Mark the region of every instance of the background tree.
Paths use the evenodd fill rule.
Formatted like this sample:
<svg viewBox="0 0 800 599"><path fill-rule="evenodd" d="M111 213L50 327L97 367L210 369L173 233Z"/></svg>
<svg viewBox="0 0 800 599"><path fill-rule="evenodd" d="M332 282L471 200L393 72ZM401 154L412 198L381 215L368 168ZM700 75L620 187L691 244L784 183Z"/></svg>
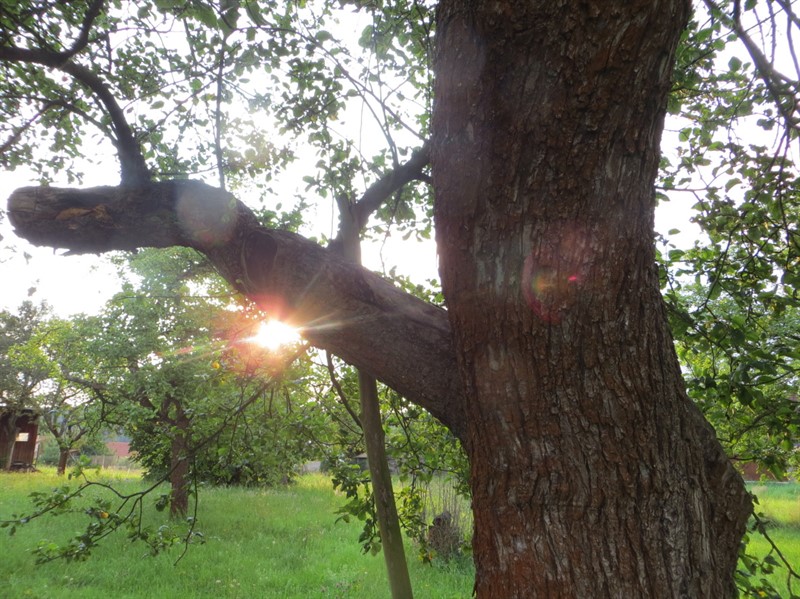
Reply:
<svg viewBox="0 0 800 599"><path fill-rule="evenodd" d="M690 395L715 426L717 433L727 452L736 462L757 464L780 479L797 468L798 458L795 446L800 436L800 405L798 401L798 352L795 338L798 330L797 310L792 308L777 312L764 306L743 305L727 295L720 295L711 300L708 288L694 286L677 293L674 286L669 295L673 326L677 338L679 356L687 369L687 382Z"/></svg>
<svg viewBox="0 0 800 599"><path fill-rule="evenodd" d="M793 159L796 148L797 110L793 98L797 91L797 63L792 61L796 14L793 7L781 1L774 12L770 3L705 3L706 11L698 10L684 34L686 41L679 49L675 81L668 108L674 115L676 150L663 156L658 195L662 201L687 200L693 204L693 222L702 232L690 247L664 240L662 283L681 357L688 370L687 382L690 394L713 423L728 453L744 459L753 459L777 473L785 471L789 454L785 449L797 435L797 416L792 398L797 395L797 350L798 270L800 251L797 169ZM743 42L746 53L731 55L730 40L735 36Z"/></svg>
<svg viewBox="0 0 800 599"><path fill-rule="evenodd" d="M115 422L130 434L139 459L151 476L169 478L172 487L171 512L176 516L184 515L188 508L190 482L196 480L230 483L276 482L290 478L297 464L308 458L309 447L304 447L299 431L321 426L319 418L312 418L297 384L278 384L285 375L289 381L302 376L302 368L285 373L288 362L254 346L246 339L254 333L256 321L230 303L229 293L214 294L217 286L203 257L189 250L141 253L129 262L136 280L125 282L122 291L108 304L92 355L94 377L74 376L100 395L107 412L115 412ZM287 395L293 385L295 397Z"/></svg>
<svg viewBox="0 0 800 599"><path fill-rule="evenodd" d="M144 254L132 261L131 268L140 278L137 284L126 283L104 315L104 333L100 342L107 373L102 388L107 401L114 401L124 413L133 436L133 447L142 452L141 458L145 466L169 477L172 490L170 508L173 516L185 515L188 508L190 481L191 447L193 440L193 423L205 415L215 373L212 357L196 353L198 345L211 355L211 331L213 308L206 298L190 294L189 288L194 270L196 285L202 285L197 273L204 270L203 261L191 252L183 251L165 255L156 253ZM167 451L168 458L165 470L157 469L162 463L161 447Z"/></svg>
<svg viewBox="0 0 800 599"><path fill-rule="evenodd" d="M48 377L39 385L34 400L36 410L44 427L52 436L59 449L57 473L63 476L70 454L82 443L98 435L103 424L102 406L95 399L80 383L71 379L71 373L83 373L92 368L95 357L90 351L90 346L87 342L97 335L100 322L97 318L78 316L69 321L52 318L40 323L27 342L14 348L12 355L18 366L38 364L37 368Z"/></svg>
<svg viewBox="0 0 800 599"><path fill-rule="evenodd" d="M121 165L123 187L88 190L22 189L10 200L11 220L28 239L81 252L185 245L202 251L234 288L283 318L304 326L306 338L382 380L441 420L463 443L470 460L478 596L522 596L535 592L552 596L730 596L741 532L751 508L746 491L706 422L687 398L661 298L653 239L654 192L665 112L703 80L704 49L719 51L728 39L741 39L754 64L753 79L768 93L750 95L752 113L774 109L790 140L798 85L768 63L769 34L754 47L747 19L759 19L757 3L707 4L712 25L685 29L691 10L688 1L620 3L606 10L579 3L471 3L441 0L436 17L435 85L430 86L431 11L418 3L359 6L372 20L358 41L365 54L335 40L333 8L325 5L155 3L127 12L128 4L95 2L52 6L32 2L5 9L0 57L7 71L3 95L13 165L33 151L26 132L58 114L61 155L75 154L86 122L114 141ZM232 112L245 102L270 114L285 133L302 132L319 152L318 172L305 175L309 190L330 195L327 173L351 169L366 179L363 187L400 171L418 137L401 145L393 133L405 128L429 137L434 211L423 194L406 191L383 203L387 216L420 214L422 235L434 213L446 311L424 303L297 236L263 228L250 210L227 193L200 183L168 180L169 175L196 170L236 141L221 130L225 119L215 117L215 149L187 138L176 151L165 123L205 125L196 107L219 117L222 104ZM360 160L353 139L334 139L335 124L351 91L364 108L373 108L387 147ZM275 79L269 94L251 94L241 76L259 66ZM757 151L741 153L754 174L766 167ZM776 173L786 190L794 168L781 159ZM789 5L776 2L791 32L797 21ZM781 191L778 223L795 196ZM719 141L701 131L697 137L707 152ZM57 99L69 98L66 112L50 111ZM129 123L119 101L137 106ZM783 226L789 246L795 246L796 230ZM669 101L676 55L678 88ZM51 77L42 66L58 69L66 81ZM179 35L180 42L164 43L167 32ZM725 201L712 206L725 217ZM133 67L115 68L117 57Z"/></svg>
<svg viewBox="0 0 800 599"><path fill-rule="evenodd" d="M46 305L37 306L26 300L15 314L5 311L0 312L0 405L7 416L4 420L5 432L8 446L1 448L4 459L3 467L6 471L11 469L13 458L13 452L18 430L17 424L20 416L28 410L35 414L36 403L34 397L35 391L48 375L48 368L39 361L20 360L14 356L14 349L28 342L34 334L36 326L43 320L48 310Z"/></svg>

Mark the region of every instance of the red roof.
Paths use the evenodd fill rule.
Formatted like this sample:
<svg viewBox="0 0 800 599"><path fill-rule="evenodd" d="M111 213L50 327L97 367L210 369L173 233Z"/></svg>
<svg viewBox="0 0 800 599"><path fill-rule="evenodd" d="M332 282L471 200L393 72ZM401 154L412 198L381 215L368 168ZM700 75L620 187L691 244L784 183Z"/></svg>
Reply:
<svg viewBox="0 0 800 599"><path fill-rule="evenodd" d="M124 458L128 457L130 453L130 443L123 441L110 441L106 442L107 448L117 457Z"/></svg>

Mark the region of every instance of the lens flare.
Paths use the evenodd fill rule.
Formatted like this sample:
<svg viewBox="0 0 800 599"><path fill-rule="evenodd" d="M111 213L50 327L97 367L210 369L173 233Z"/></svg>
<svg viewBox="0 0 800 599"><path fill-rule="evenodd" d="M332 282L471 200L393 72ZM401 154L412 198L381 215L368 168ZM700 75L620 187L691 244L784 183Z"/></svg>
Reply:
<svg viewBox="0 0 800 599"><path fill-rule="evenodd" d="M535 246L524 262L521 279L523 297L536 316L544 322L553 324L559 322L585 289L592 257L590 239L590 235L580 226L565 224L540 235Z"/></svg>
<svg viewBox="0 0 800 599"><path fill-rule="evenodd" d="M525 262L522 279L522 289L525 300L536 315L545 322L556 323L560 321L561 311L573 296L581 277L573 272L563 273L559 268L548 265L539 265L530 256Z"/></svg>
<svg viewBox="0 0 800 599"><path fill-rule="evenodd" d="M287 324L277 320L269 320L260 324L256 334L246 340L272 351L274 351L286 346L294 344L300 341L300 335L297 329Z"/></svg>
<svg viewBox="0 0 800 599"><path fill-rule="evenodd" d="M175 208L178 224L187 236L203 245L216 246L224 245L231 237L236 226L237 216L236 203L232 195L226 202L223 198L207 194L205 188L198 185L191 181L183 182L176 201Z"/></svg>

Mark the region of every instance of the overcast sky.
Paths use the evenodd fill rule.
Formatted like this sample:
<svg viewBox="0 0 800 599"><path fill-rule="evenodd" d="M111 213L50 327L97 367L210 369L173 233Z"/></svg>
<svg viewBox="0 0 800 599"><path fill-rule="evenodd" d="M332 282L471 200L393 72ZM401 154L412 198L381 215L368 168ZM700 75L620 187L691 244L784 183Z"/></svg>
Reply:
<svg viewBox="0 0 800 599"><path fill-rule="evenodd" d="M93 255L63 256L64 251L36 247L15 235L5 214L0 227L0 308L15 311L22 301L29 299L37 303L45 299L58 315L65 317L79 312L96 313L119 288L115 269L105 257ZM386 240L364 247L364 261L367 266L379 272L397 264L399 273L411 276L419 283L437 276L435 248L433 242L422 244L402 240L398 234ZM18 170L14 172L0 171L0 206L5 210L7 198L14 189L36 184L31 175ZM113 165L107 169L97 169L96 174L88 173L84 186L119 184ZM331 219L330 210L323 210L315 217L316 223L305 233L330 236Z"/></svg>
<svg viewBox="0 0 800 599"><path fill-rule="evenodd" d="M0 222L0 309L15 310L25 298L35 302L46 300L61 317L80 312L96 313L119 288L114 268L101 256L86 255L64 257L50 248L35 248L12 233L7 217ZM427 279L438 278L435 246L432 240L425 243L403 240L397 232L393 237L362 247L364 265L380 272L396 265L399 273L410 276L415 282L423 283ZM695 200L687 195L676 195L673 201L658 208L656 230L665 235L670 229L681 229L681 234L672 239L680 247L690 247L699 234L697 227L690 224L691 206ZM110 150L91 145L86 151L94 154L86 160L84 186L117 185L119 181L118 168L115 156L98 156L97 153ZM356 103L349 104L345 113L349 122L353 119L359 132L359 142L368 156L374 148L367 147L384 139L373 123L363 120L364 107ZM318 237L335 234L336 221L331 201L306 217L311 224L300 232ZM15 188L36 184L32 175L20 169L12 173L0 171L0 211L5 209L6 199ZM305 188L302 181L304 160L290 166L290 180L285 198L275 198L288 208L296 190ZM343 13L345 31L362 31L367 15ZM665 147L674 147L668 133ZM58 186L68 186L66 180L53 182ZM316 164L316 157L306 164ZM355 37L350 41L357 46Z"/></svg>
<svg viewBox="0 0 800 599"><path fill-rule="evenodd" d="M6 216L0 226L0 234L3 238L0 242L0 309L15 310L23 300L30 299L35 302L46 300L58 315L65 317L79 312L96 313L119 288L115 270L103 256L88 255L78 256L63 256L63 250L55 251L50 248L37 248L14 234ZM437 276L435 249L433 241L422 244L409 240L404 242L398 234L383 243L383 264L380 253L382 243L377 242L364 250L364 262L371 268L378 271L396 264L400 273L408 275L420 283ZM687 222L692 210L690 198L677 197L657 210L657 230L665 235L669 229L679 229L683 232L673 241L682 247L691 246L697 234L697 228ZM0 171L0 188L3 208L8 197L15 188L35 184L21 172L10 173ZM330 213L318 215L318 233L329 234ZM89 175L86 182L87 186L108 184L113 185L117 182Z"/></svg>

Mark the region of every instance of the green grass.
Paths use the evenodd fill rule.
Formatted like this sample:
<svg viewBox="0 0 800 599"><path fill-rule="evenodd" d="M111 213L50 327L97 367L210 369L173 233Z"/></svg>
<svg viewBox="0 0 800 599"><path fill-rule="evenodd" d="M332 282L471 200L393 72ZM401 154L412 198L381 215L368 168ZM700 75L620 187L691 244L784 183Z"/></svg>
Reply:
<svg viewBox="0 0 800 599"><path fill-rule="evenodd" d="M759 498L755 507L757 512L763 511L770 521L776 526L800 528L800 484L786 483L763 483L750 486L750 491Z"/></svg>
<svg viewBox="0 0 800 599"><path fill-rule="evenodd" d="M205 545L193 545L178 565L174 564L183 547L155 557L146 556L147 548L140 544L131 544L122 536L109 539L89 560L77 563L53 562L37 566L30 550L42 539L62 541L81 529L81 515L42 518L20 528L12 538L0 530L0 595L6 599L21 597L102 599L150 598L319 597L390 597L382 556L362 555L358 541L359 523L336 523L335 508L343 500L334 494L326 477L306 476L288 489L264 490L225 488L201 490L198 527L208 539ZM429 567L415 560L416 548L407 546L413 585L419 597L449 599L471 596L473 571L470 564ZM0 518L29 509L28 492L56 487L60 481L50 474L0 474ZM139 480L118 480L114 484L132 490L142 486Z"/></svg>
<svg viewBox="0 0 800 599"><path fill-rule="evenodd" d="M58 561L37 566L31 551L41 539L64 541L85 527L85 517L76 514L38 519L21 528L10 538L5 529L0 530L0 598L13 599L29 597L46 599L168 598L309 597L382 598L390 596L382 556L361 555L358 539L360 523L336 523L335 508L344 501L332 491L327 477L309 474L292 487L270 490L227 488L201 490L198 527L208 539L206 545L193 545L183 559L175 565L182 546L155 557L149 557L145 546L128 542L123 535L108 539L88 561L73 563ZM795 569L800 569L800 484L759 484L750 488L760 498L757 510L765 514L769 534ZM426 566L416 560L417 549L409 543L407 550L415 594L422 599L457 599L471 596L473 571L467 559L447 565ZM64 482L49 471L37 474L0 474L0 519L31 510L29 492L48 490ZM131 473L104 471L104 476L113 475L114 486L131 492L142 487L142 482ZM771 549L767 541L753 532L747 553L763 556ZM780 589L786 589L786 570L777 570L767 578ZM155 525L167 522L166 516L159 513L149 516Z"/></svg>
<svg viewBox="0 0 800 599"><path fill-rule="evenodd" d="M796 573L800 573L800 483L759 483L750 486L750 491L757 496L758 502L755 506L755 512L763 514L762 519L766 524L766 532ZM758 533L751 533L747 551L750 555L762 557L768 554L772 548L768 540ZM787 583L790 574L786 568L781 567L765 577L769 581L778 589L782 591L782 596L788 596ZM800 581L794 579L791 587L795 594L800 594Z"/></svg>

